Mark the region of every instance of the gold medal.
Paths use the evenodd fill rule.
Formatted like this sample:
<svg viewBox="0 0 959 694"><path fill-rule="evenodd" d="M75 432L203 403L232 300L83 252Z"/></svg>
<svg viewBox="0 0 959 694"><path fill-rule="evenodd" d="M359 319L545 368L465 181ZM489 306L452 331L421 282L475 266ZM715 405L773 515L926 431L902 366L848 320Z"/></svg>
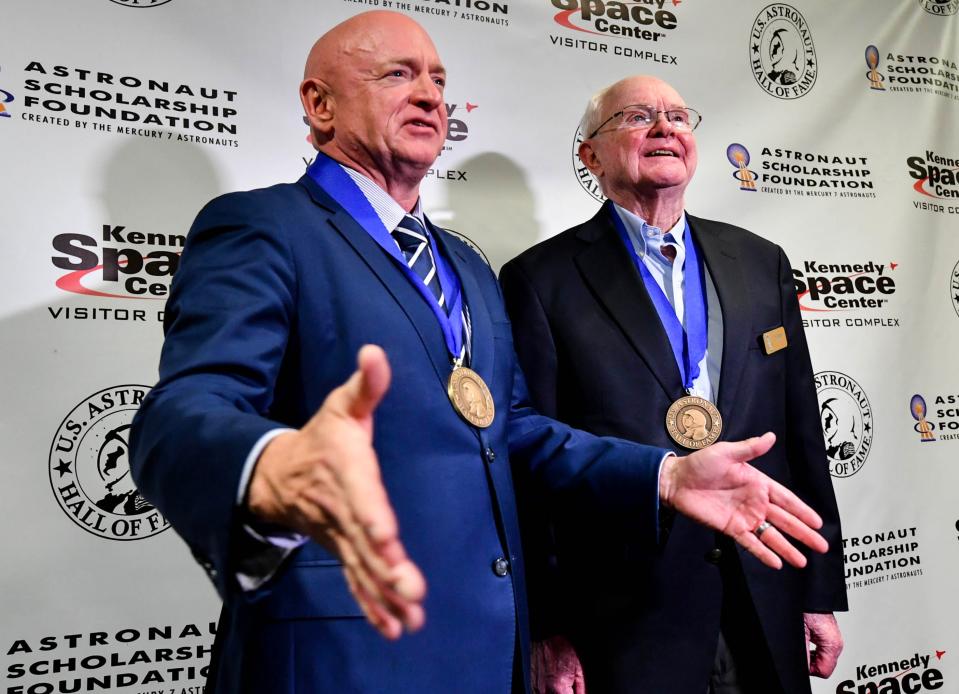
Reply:
<svg viewBox="0 0 959 694"><path fill-rule="evenodd" d="M722 433L722 418L717 408L709 401L697 396L685 396L674 402L669 408L666 415L666 428L673 440L683 447L694 450L701 449L714 443Z"/></svg>
<svg viewBox="0 0 959 694"><path fill-rule="evenodd" d="M470 368L456 365L450 376L448 384L448 395L455 409L469 423L479 428L489 427L493 421L495 413L493 399L488 387L480 376Z"/></svg>

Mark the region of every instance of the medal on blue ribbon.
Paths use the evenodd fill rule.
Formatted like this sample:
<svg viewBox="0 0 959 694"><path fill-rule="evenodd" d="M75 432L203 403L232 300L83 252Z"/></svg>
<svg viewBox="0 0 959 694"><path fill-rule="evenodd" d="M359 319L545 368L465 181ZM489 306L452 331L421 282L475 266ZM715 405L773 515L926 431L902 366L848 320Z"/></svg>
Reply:
<svg viewBox="0 0 959 694"><path fill-rule="evenodd" d="M687 221L684 231L684 246L685 250L683 296L686 328L681 324L670 302L642 260L636 253L623 221L611 202L607 201L609 215L642 280L668 338L687 395L676 400L667 411L666 428L672 439L685 448L701 449L715 442L722 433L722 418L717 408L709 400L691 394L693 384L700 372L700 362L705 358L708 341L708 322L704 271Z"/></svg>
<svg viewBox="0 0 959 694"><path fill-rule="evenodd" d="M482 429L491 425L494 415L493 399L488 387L480 375L462 364L464 356L463 296L458 277L440 253L432 234L428 235L437 274L449 309L447 313L417 273L409 267L398 246L363 193L352 179L335 160L319 152L306 173L331 196L370 236L393 260L430 307L442 331L452 366L447 392L454 408L466 421Z"/></svg>

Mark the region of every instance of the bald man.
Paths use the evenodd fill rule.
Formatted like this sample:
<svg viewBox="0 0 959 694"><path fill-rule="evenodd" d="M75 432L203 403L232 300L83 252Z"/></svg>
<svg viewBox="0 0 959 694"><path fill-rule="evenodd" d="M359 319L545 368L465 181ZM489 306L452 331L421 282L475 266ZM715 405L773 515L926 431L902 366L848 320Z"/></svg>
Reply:
<svg viewBox="0 0 959 694"><path fill-rule="evenodd" d="M598 537L592 519L575 506L549 505L530 513L532 522L549 516L553 530L532 530L527 540L536 547L553 538L552 574L546 584L531 581L532 598L550 584L558 594L550 615L553 628L568 636L580 657L589 694L620 693L719 694L809 694L809 675L829 677L843 644L834 611L846 609L839 517L827 465L812 370L788 262L781 248L740 228L686 214L684 194L698 164L694 131L701 118L667 82L639 75L615 83L592 97L583 119L579 157L597 179L608 200L593 218L542 243L505 265L500 275L533 405L543 413L595 433L654 444L681 452L770 430L778 443L754 463L767 475L791 487L822 516L830 553L812 557L804 571L772 571L705 527L677 517L667 538L655 548L638 545L628 530ZM564 640L554 639L536 662L558 664L555 673L544 667L537 677L572 680L571 656Z"/></svg>
<svg viewBox="0 0 959 694"><path fill-rule="evenodd" d="M210 576L224 600L207 691L224 693L347 692L526 692L529 648L524 567L519 538L510 462L528 471L538 488L618 527L629 526L639 542L656 542L659 509L675 508L732 535L772 566L805 560L775 528L758 538L750 531L765 519L814 548L824 549L816 515L784 489L744 463L772 446L772 435L685 458L666 457L666 450L587 435L535 414L528 405L496 279L477 254L424 217L418 186L440 151L446 134L445 70L428 35L403 14L379 11L356 15L319 38L309 56L300 93L318 154L298 182L219 197L204 208L191 229L167 308L160 378L134 422L131 465L140 490L162 510Z"/></svg>

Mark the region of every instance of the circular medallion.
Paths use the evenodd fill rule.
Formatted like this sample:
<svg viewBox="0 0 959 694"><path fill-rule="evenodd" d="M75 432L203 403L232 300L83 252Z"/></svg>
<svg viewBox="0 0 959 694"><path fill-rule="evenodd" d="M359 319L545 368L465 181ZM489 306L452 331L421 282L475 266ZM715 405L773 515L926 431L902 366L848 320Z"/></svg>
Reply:
<svg viewBox="0 0 959 694"><path fill-rule="evenodd" d="M457 367L452 371L448 384L448 395L455 409L465 420L476 427L483 428L489 427L493 421L495 414L493 398L488 387L482 378L472 369L465 367Z"/></svg>
<svg viewBox="0 0 959 694"><path fill-rule="evenodd" d="M758 84L769 94L781 99L794 99L802 96L812 89L818 75L818 65L810 28L802 14L792 6L782 3L775 3L767 6L757 15L750 33L749 44L749 61L752 73Z"/></svg>
<svg viewBox="0 0 959 694"><path fill-rule="evenodd" d="M821 420L830 474L834 477L848 477L858 472L865 463L873 441L873 418L871 405L861 385L851 377L839 371L825 371L814 374L820 409Z"/></svg>
<svg viewBox="0 0 959 694"><path fill-rule="evenodd" d="M584 141L584 135L579 127L577 129L574 136L572 148L572 164L574 172L580 185L586 193L599 202L605 202L606 198L602 191L598 181L578 157L579 145Z"/></svg>
<svg viewBox="0 0 959 694"><path fill-rule="evenodd" d="M717 441L722 432L722 418L717 408L712 403L705 399L697 396L685 396L674 402L667 411L666 418L666 429L674 441L683 447L694 450L701 449Z"/></svg>
<svg viewBox="0 0 959 694"><path fill-rule="evenodd" d="M164 5L172 0L110 0L111 2L125 7L140 8L149 8Z"/></svg>
<svg viewBox="0 0 959 694"><path fill-rule="evenodd" d="M959 316L959 262L957 262L952 271L950 278L949 290L951 301L955 311Z"/></svg>
<svg viewBox="0 0 959 694"><path fill-rule="evenodd" d="M919 3L924 10L929 13L938 16L948 16L956 14L959 4L959 0L919 0Z"/></svg>
<svg viewBox="0 0 959 694"><path fill-rule="evenodd" d="M127 383L105 389L86 398L74 407L61 422L51 445L48 470L52 492L64 513L78 526L90 533L106 539L124 541L143 539L161 533L169 527L169 523L152 504L139 493L133 482L129 465L129 432L134 415L151 387Z"/></svg>

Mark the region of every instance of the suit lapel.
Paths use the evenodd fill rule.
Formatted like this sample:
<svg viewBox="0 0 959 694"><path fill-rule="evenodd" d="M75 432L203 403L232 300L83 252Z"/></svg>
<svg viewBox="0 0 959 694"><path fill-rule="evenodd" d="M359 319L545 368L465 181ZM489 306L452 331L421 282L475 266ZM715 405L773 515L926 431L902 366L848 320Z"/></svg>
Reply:
<svg viewBox="0 0 959 694"><path fill-rule="evenodd" d="M438 378L445 389L450 368L448 355L439 325L433 312L396 263L351 216L308 176L303 176L300 180L316 203L328 211L327 223L348 242L394 299L418 334L429 357Z"/></svg>
<svg viewBox="0 0 959 694"><path fill-rule="evenodd" d="M752 334L752 326L749 319L748 299L743 268L738 258L738 249L724 239L723 232L706 220L687 216L692 234L702 253L704 261L714 283L723 314L723 356L717 406L724 417L729 417L733 411Z"/></svg>
<svg viewBox="0 0 959 694"><path fill-rule="evenodd" d="M667 398L675 399L683 393L681 377L666 333L637 269L615 230L604 206L594 218L585 224L577 236L590 244L576 256L575 261L585 281L663 388Z"/></svg>

